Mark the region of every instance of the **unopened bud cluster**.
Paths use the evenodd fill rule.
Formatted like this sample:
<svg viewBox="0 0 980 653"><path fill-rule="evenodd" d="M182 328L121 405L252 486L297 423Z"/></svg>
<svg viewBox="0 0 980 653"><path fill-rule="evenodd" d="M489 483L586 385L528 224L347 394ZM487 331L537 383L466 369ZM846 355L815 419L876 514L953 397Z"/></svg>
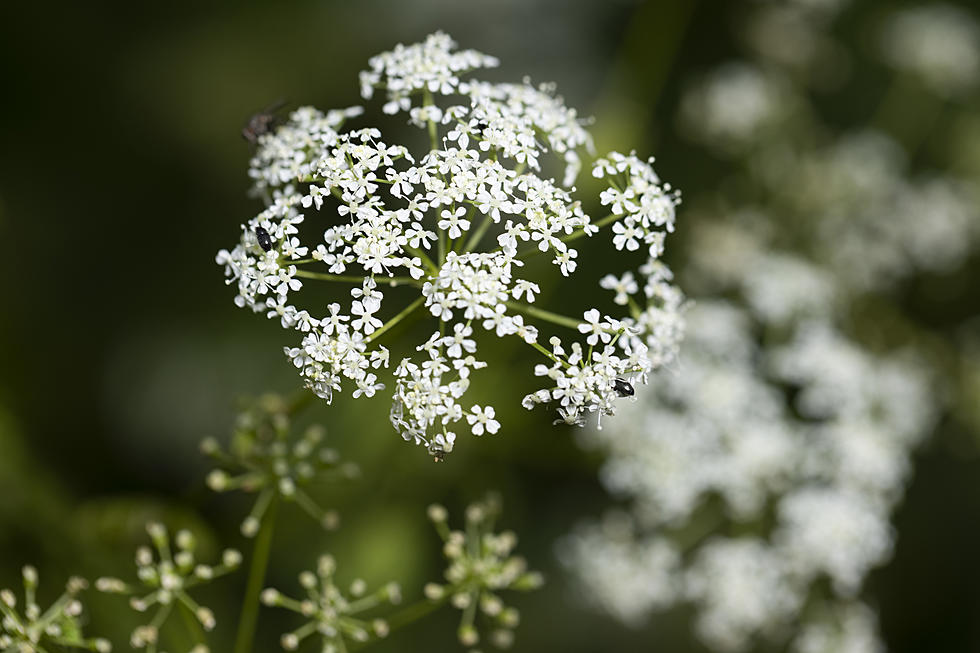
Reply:
<svg viewBox="0 0 980 653"><path fill-rule="evenodd" d="M272 501L278 498L295 503L324 528L335 528L339 518L334 511L324 509L302 488L313 481L357 475L356 465L340 463L338 452L322 445L326 430L316 425L307 428L297 437L293 436L290 405L280 396L268 395L260 398L239 415L235 431L227 451L214 439L208 438L201 444L202 451L217 461L219 466L210 472L207 478L208 487L217 492L237 490L259 493L252 509L241 525L241 531L247 538L255 536Z"/></svg>
<svg viewBox="0 0 980 653"><path fill-rule="evenodd" d="M477 645L481 639L477 624L477 616L490 629L489 642L499 648L507 648L514 641L513 631L519 623L518 609L506 605L498 594L507 590L527 591L539 588L544 580L539 573L528 570L525 559L511 554L518 543L516 535L510 531L493 533L493 523L500 510L499 502L492 497L467 507L465 530L451 530L447 524L448 513L442 506L434 505L429 508L429 515L444 543L443 551L448 563L444 575L447 582L443 584L431 583L425 587L425 595L432 601L446 600L464 613L457 631L459 640L464 645L470 647Z"/></svg>
<svg viewBox="0 0 980 653"><path fill-rule="evenodd" d="M83 607L77 595L89 585L85 580L75 577L70 578L62 595L47 610L42 610L36 599L36 592L39 581L38 573L34 567L26 566L22 569L24 600L21 612L15 593L8 589L0 589L0 651L22 653L44 653L55 648L59 650L66 648L93 651L97 653L109 653L112 648L108 640L100 638L87 638L82 635L82 619Z"/></svg>
<svg viewBox="0 0 980 653"><path fill-rule="evenodd" d="M227 549L223 552L221 562L216 565L199 564L195 557L196 539L190 531L182 530L177 533L173 542L177 549L172 548L169 534L163 524L151 523L146 526L153 547L142 546L136 551L137 583L130 584L116 578L105 577L97 579L95 586L99 591L130 596L130 607L141 613L157 608L149 623L138 627L131 633L130 642L134 648L144 648L150 653L156 652L161 627L175 608L185 607L208 632L216 625L214 614L209 608L200 605L189 595L189 590L231 572L240 566L243 557L237 550Z"/></svg>
<svg viewBox="0 0 980 653"><path fill-rule="evenodd" d="M283 608L301 615L307 622L284 635L279 639L284 650L296 650L306 638L317 634L321 639L321 651L336 653L348 650L346 642L366 642L372 638L386 637L389 629L386 621L378 618L362 618L361 614L384 604L398 604L401 599L400 587L395 583L390 583L371 593L367 593L367 583L359 579L352 582L346 592L336 584L334 577L336 563L332 556L324 555L319 558L315 572L305 571L300 574L299 581L306 594L304 599L292 598L273 588L266 588L261 595L261 600L267 606Z"/></svg>

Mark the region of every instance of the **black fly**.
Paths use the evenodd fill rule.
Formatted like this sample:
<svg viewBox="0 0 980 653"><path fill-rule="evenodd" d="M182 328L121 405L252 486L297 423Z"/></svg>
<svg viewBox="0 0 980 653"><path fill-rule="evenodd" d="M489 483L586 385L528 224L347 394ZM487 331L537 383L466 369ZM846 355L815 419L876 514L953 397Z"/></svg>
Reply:
<svg viewBox="0 0 980 653"><path fill-rule="evenodd" d="M635 393L634 387L627 381L623 379L618 378L613 381L613 387L618 394L622 397L629 397L634 395Z"/></svg>
<svg viewBox="0 0 980 653"><path fill-rule="evenodd" d="M285 106L286 102L281 100L250 117L241 132L244 139L253 145L257 143L259 137L269 132L277 126L279 118L276 113Z"/></svg>
<svg viewBox="0 0 980 653"><path fill-rule="evenodd" d="M272 249L273 245L271 237L267 230L260 226L256 226L254 232L259 245L266 253Z"/></svg>

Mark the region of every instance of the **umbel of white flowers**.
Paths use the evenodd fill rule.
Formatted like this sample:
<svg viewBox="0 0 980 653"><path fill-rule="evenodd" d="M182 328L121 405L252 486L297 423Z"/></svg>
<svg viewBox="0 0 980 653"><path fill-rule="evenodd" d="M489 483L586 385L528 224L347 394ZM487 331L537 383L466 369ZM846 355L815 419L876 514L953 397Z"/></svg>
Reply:
<svg viewBox="0 0 980 653"><path fill-rule="evenodd" d="M495 58L469 50L457 51L449 36L437 32L418 45L401 46L372 58L360 79L362 96L369 100L379 88L386 94L385 114L406 114L410 124L428 132L430 150L420 153L385 141L376 127L342 130L344 122L363 113L359 107L324 113L308 106L294 111L284 124L259 136L249 173L267 208L242 225L239 244L216 255L229 283L237 286L236 304L279 321L284 329L300 332L300 343L284 350L310 390L328 402L346 386L355 397L370 397L386 386L379 376L390 363L390 352L378 339L413 312L426 310L434 319L433 334L415 348L420 354L395 363L390 421L404 439L426 447L439 459L453 449L459 424L477 436L500 429L494 406L463 403L473 373L488 364L478 358L478 336L510 338L537 351L543 362L529 370L546 381L542 389L524 398L523 405L557 404L562 421L579 424L590 414L611 415L619 398L632 394L632 384L672 358L682 331L682 294L671 283L672 273L660 262L666 232L673 230L678 194L660 180L649 161L615 152L592 162L592 175L609 183L598 199L610 212L596 221L584 212L573 185L584 155L592 156L592 140L574 109L568 108L549 85L489 83L462 77L471 71L497 65ZM583 319L563 316L533 306L541 280L520 277L524 259L546 253L563 278L575 273L578 252L569 244L582 236L594 236L607 228L615 249L638 255L635 269L603 283L616 291L621 315L608 315L594 307L582 311ZM300 290L311 280L352 284L350 304L300 305ZM415 288L420 295L388 318L383 286ZM533 321L569 329L584 343L544 335ZM308 214L318 219L311 233L299 231ZM561 184L545 175L563 167Z"/></svg>

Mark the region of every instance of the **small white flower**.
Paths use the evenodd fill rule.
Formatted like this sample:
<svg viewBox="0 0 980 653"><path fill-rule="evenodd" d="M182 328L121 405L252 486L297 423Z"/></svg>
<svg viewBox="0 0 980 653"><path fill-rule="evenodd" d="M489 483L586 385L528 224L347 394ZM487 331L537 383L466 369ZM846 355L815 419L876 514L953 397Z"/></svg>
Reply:
<svg viewBox="0 0 980 653"><path fill-rule="evenodd" d="M494 419L495 411L492 406L487 406L483 409L478 405L474 405L471 410L471 413L466 414L466 419L472 427L472 433L478 436L482 435L485 431L491 434L495 434L500 429L500 423Z"/></svg>

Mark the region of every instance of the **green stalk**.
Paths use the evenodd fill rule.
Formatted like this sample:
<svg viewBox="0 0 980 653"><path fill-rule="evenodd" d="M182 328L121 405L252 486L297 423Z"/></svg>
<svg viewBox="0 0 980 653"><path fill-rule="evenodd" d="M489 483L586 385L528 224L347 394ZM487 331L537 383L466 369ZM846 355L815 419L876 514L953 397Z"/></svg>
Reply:
<svg viewBox="0 0 980 653"><path fill-rule="evenodd" d="M332 281L354 283L363 283L365 276L348 276L314 272L300 269L295 272L295 276L303 278L328 281ZM419 282L411 277L387 277L381 276L374 279L380 284L388 284L392 285L404 283L405 284L417 284Z"/></svg>
<svg viewBox="0 0 980 653"><path fill-rule="evenodd" d="M278 496L274 496L266 512L256 539L245 595L242 606L234 649L234 653L251 653L256 627L259 605L260 594L263 588L270 554L278 501Z"/></svg>
<svg viewBox="0 0 980 653"><path fill-rule="evenodd" d="M582 321L562 315L517 302L509 301L505 303L508 307L525 314L547 321L576 330Z"/></svg>
<svg viewBox="0 0 980 653"><path fill-rule="evenodd" d="M418 308L424 301L425 297L419 297L399 313L384 324L381 327L365 338L365 342L369 343L375 340L384 333L404 319Z"/></svg>
<svg viewBox="0 0 980 653"><path fill-rule="evenodd" d="M470 238L462 251L470 252L475 250L476 247L482 239L492 222L491 215L489 211L484 217L483 220L477 229L472 233Z"/></svg>

